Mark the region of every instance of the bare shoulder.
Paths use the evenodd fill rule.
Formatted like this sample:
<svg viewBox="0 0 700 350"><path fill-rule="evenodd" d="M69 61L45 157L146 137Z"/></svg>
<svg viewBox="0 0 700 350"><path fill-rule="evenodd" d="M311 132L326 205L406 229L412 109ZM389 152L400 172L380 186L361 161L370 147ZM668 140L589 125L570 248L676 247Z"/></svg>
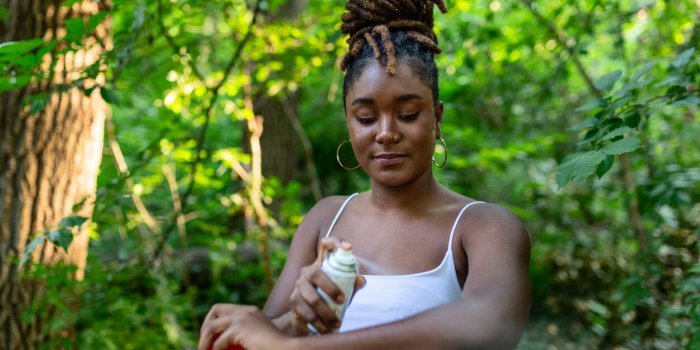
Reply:
<svg viewBox="0 0 700 350"><path fill-rule="evenodd" d="M499 246L502 248L513 248L529 255L530 245L529 235L522 221L510 210L499 205L490 203L484 203L472 206L468 211L463 219L463 223L460 230L464 243L465 249L479 248L493 246Z"/></svg>
<svg viewBox="0 0 700 350"><path fill-rule="evenodd" d="M315 228L312 230L299 230L303 232L314 231L317 235L321 235L330 224L342 205L347 199L350 196L330 196L324 198L316 203L305 216L300 228L303 226L306 228Z"/></svg>

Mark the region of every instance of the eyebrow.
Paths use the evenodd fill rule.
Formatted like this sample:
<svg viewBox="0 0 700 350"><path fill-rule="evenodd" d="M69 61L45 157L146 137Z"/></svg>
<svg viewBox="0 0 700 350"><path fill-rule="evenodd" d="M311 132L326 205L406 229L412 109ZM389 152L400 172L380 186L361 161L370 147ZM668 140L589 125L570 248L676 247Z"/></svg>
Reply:
<svg viewBox="0 0 700 350"><path fill-rule="evenodd" d="M403 95L397 96L395 99L396 102L402 102L415 99L422 99L422 97L416 94L405 94ZM356 99L350 104L353 105L361 104L370 105L375 104L375 100L370 98L362 97Z"/></svg>

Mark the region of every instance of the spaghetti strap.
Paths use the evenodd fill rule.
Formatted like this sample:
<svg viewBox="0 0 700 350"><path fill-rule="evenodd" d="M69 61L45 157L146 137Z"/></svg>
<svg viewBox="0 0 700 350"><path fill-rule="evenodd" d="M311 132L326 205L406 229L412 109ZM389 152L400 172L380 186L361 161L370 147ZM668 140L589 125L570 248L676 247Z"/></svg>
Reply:
<svg viewBox="0 0 700 350"><path fill-rule="evenodd" d="M474 201L464 206L459 213L455 221L451 230L450 237L448 245L448 251L451 251L452 249L453 236L459 221L466 210L471 206L475 204L482 204L486 202L480 201Z"/></svg>
<svg viewBox="0 0 700 350"><path fill-rule="evenodd" d="M350 195L344 202L339 209L330 226L325 236L327 239L342 213L347 205L352 199L353 198L359 194L357 193L353 193L355 194Z"/></svg>

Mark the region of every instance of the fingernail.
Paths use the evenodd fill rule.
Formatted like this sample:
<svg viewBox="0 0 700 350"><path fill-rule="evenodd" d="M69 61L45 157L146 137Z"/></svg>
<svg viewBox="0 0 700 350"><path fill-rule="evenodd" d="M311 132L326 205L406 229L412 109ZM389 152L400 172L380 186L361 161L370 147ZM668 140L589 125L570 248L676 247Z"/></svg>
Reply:
<svg viewBox="0 0 700 350"><path fill-rule="evenodd" d="M341 324L338 320L334 325L334 328L340 328Z"/></svg>
<svg viewBox="0 0 700 350"><path fill-rule="evenodd" d="M343 303L344 301L344 296L342 295L340 295L336 298L338 303Z"/></svg>

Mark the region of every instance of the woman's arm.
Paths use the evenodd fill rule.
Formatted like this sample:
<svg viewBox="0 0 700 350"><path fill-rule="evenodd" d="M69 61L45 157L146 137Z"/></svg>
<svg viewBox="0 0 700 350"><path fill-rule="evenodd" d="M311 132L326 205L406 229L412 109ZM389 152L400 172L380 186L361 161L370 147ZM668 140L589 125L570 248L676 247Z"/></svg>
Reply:
<svg viewBox="0 0 700 350"><path fill-rule="evenodd" d="M305 323L299 320L297 313L307 314L307 319L313 319L317 313L320 318L313 323L319 331L330 331L330 325L338 321L336 316L325 303L318 303L320 299L312 284L298 282L303 274L310 274L303 280L312 280L314 285L321 285L330 297L337 297L340 292L324 274L311 276L313 269L303 269L315 262L319 262L319 251L334 249L338 242L334 241L325 243L323 247L318 244L321 236L321 228L330 224L330 220L343 202L344 197L336 197L323 198L307 214L295 233L289 250L289 254L279 278L268 299L262 312L281 330L290 335L308 334ZM313 306L316 310L307 307L304 302L294 304L298 308L296 315L290 308L290 298L303 299L301 293L311 302L318 304Z"/></svg>
<svg viewBox="0 0 700 350"><path fill-rule="evenodd" d="M518 219L505 209L492 205L481 205L475 208L460 223L459 236L468 258L469 270L460 301L439 307L397 322L342 334L330 334L318 337L284 337L256 307L232 305L225 306L236 310L222 311L222 317L217 316L217 307L213 308L203 326L199 349L207 349L214 334L222 334L214 344L214 350L225 349L228 344L241 344L249 350L277 349L515 349L526 324L530 306L530 283L528 275L530 248L528 234ZM283 312L283 307L274 311Z"/></svg>
<svg viewBox="0 0 700 350"><path fill-rule="evenodd" d="M528 274L530 253L529 237L521 222L510 212L496 205L482 205L474 208L460 224L462 244L468 257L469 271L464 287L461 301L439 307L398 322L342 334L331 334L320 337L298 338L289 340L289 349L484 349L510 349L515 348L526 325L530 306L530 283Z"/></svg>

